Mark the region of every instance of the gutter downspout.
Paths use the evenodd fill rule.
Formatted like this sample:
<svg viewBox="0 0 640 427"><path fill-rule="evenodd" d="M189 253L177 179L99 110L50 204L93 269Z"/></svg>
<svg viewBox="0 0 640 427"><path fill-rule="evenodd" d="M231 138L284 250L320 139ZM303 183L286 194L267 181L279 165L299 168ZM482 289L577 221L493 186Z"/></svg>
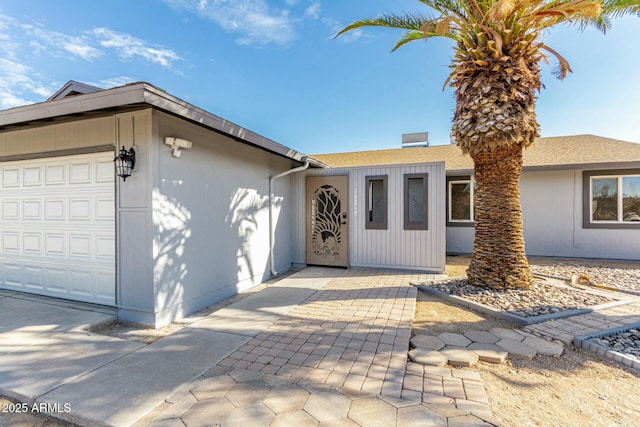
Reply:
<svg viewBox="0 0 640 427"><path fill-rule="evenodd" d="M275 180L293 173L296 173L308 169L311 163L305 158L305 163L304 165L281 173L270 177L269 180L269 239L270 247L269 254L271 275L274 277L278 275L278 273L275 268L275 261L274 257L275 253L275 240L273 218L273 211L272 202L273 196L272 192L273 184Z"/></svg>

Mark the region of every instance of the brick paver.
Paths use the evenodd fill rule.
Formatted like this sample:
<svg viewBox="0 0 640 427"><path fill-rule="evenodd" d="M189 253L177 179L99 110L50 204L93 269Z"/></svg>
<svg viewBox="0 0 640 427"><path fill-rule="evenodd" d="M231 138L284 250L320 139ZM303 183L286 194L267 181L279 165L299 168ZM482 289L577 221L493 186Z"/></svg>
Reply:
<svg viewBox="0 0 640 427"><path fill-rule="evenodd" d="M480 426L499 425L499 421L491 415L485 390L477 373L454 369L425 366L407 361L417 290L409 283L424 280L424 275L374 270L347 270L221 361L217 366L169 399L136 425L140 426L221 424L226 425L331 425L369 426L373 425L410 426L427 425L440 426L469 424Z"/></svg>
<svg viewBox="0 0 640 427"><path fill-rule="evenodd" d="M385 387L386 382L402 383L402 376L397 373L404 370L415 308L417 289L409 285L409 281L420 280L420 275L370 270L347 270L344 275L334 280L223 360L219 365L303 379L375 393L391 393L401 397L396 388ZM336 371L347 375L335 374Z"/></svg>
<svg viewBox="0 0 640 427"><path fill-rule="evenodd" d="M577 316L564 319L554 320L547 321L539 324L530 325L523 328L524 331L538 336L560 341L567 345L571 345L575 337L609 329L619 328L628 325L640 322L640 303L632 303Z"/></svg>

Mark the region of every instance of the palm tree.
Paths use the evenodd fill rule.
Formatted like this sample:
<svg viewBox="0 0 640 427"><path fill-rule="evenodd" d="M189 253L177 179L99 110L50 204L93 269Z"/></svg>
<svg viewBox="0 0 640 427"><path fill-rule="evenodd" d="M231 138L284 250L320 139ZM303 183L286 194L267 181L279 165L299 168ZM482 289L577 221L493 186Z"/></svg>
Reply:
<svg viewBox="0 0 640 427"><path fill-rule="evenodd" d="M604 32L610 25L609 18L628 13L640 14L640 0L417 0L432 9L431 13L385 14L372 19L357 20L342 30L335 37L354 29L371 26L396 28L406 30L393 51L410 42L435 37L445 37L455 42L450 74L445 84L455 88L456 106L451 135L463 152L473 159L477 189L475 203L475 235L472 258L467 274L471 284L498 289L531 288L533 277L526 257L519 187L524 148L530 146L540 134L535 110L536 92L541 89L540 64L549 54L558 59L557 77L563 79L571 70L568 61L541 40L541 31L562 23L575 23L581 26L594 25Z"/></svg>

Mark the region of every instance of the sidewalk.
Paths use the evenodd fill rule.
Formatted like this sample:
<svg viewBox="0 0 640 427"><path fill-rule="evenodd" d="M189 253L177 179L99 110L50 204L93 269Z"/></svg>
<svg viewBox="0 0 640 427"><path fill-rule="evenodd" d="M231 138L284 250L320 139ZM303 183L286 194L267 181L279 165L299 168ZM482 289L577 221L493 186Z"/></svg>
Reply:
<svg viewBox="0 0 640 427"><path fill-rule="evenodd" d="M13 326L0 330L0 392L23 402L45 403L52 407L68 405L72 411L53 413L56 417L83 425L206 425L222 422L226 425L358 425L365 426L384 425L401 426L424 425L494 425L498 423L491 415L480 377L473 372L406 364L417 290L408 284L422 277L401 272L308 268L149 345L98 335L80 330L78 321L58 331L45 325ZM2 293L0 300L8 309L17 304L14 298ZM32 309L32 319L42 319L37 307Z"/></svg>

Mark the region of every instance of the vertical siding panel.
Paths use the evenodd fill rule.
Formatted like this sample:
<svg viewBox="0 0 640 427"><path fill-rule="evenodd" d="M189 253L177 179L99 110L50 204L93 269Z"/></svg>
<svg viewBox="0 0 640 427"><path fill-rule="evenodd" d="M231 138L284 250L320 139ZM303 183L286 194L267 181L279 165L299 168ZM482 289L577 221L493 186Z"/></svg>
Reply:
<svg viewBox="0 0 640 427"><path fill-rule="evenodd" d="M405 254L403 249L404 247L405 232L403 230L403 220L402 216L403 208L403 190L402 173L400 168L393 169L394 181L394 216L393 233L395 233L396 247L394 248L395 260L395 265L402 265Z"/></svg>
<svg viewBox="0 0 640 427"><path fill-rule="evenodd" d="M444 186L444 164L429 164L401 165L355 168L311 170L303 174L296 174L294 181L295 200L293 200L296 220L298 224L294 225L292 235L296 262L305 262L304 243L306 237L304 196L305 180L306 175L349 175L349 200L350 218L349 245L350 265L357 267L376 267L423 269L434 271L443 271L445 257ZM429 173L429 193L428 200L429 230L404 230L404 173ZM366 230L365 176L388 175L388 230Z"/></svg>

